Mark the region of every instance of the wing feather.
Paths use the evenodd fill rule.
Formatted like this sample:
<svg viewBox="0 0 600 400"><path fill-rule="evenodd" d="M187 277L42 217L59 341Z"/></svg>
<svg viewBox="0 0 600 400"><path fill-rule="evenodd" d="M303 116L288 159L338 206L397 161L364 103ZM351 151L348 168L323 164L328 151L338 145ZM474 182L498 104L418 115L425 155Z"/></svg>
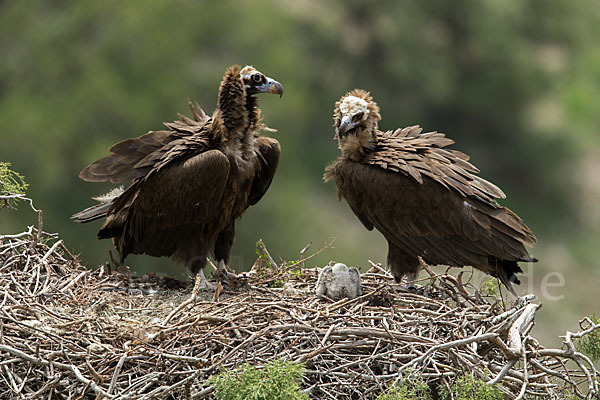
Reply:
<svg viewBox="0 0 600 400"><path fill-rule="evenodd" d="M480 171L468 161L469 157L462 152L444 148L454 142L442 133L436 132L421 133L421 127L413 126L390 132L379 132L376 151L368 155L363 162L367 164L376 165L394 171L399 171L412 178L419 183L423 182L423 175L433 179L445 187L451 188L465 197L476 197L487 203L496 204L496 199L505 198L505 194L495 185L476 175Z"/></svg>
<svg viewBox="0 0 600 400"><path fill-rule="evenodd" d="M280 154L280 145L278 141L269 137L258 137L256 140L256 150L259 161L257 171L253 181L246 208L257 203L264 195L268 189L271 183L278 165Z"/></svg>
<svg viewBox="0 0 600 400"><path fill-rule="evenodd" d="M364 225L377 228L393 244L408 254L422 255L425 260L434 264L463 265L487 265L488 257L516 261L529 257L524 245L533 245L535 237L523 222L511 211L495 203L482 200L483 195L467 195L473 189L454 178L442 181L423 174L421 183L410 174L384 169L377 165L367 165L338 159L333 170L338 189ZM443 187L444 182L451 188Z"/></svg>
<svg viewBox="0 0 600 400"><path fill-rule="evenodd" d="M108 212L108 216L99 233L100 238L119 235L117 246L123 258L128 254L143 252L147 254L160 256L174 253L179 243L193 239L194 233L189 229L205 229L205 225L214 219L214 210L218 209L224 192L230 169L228 158L219 150L209 150L188 159L174 162L162 169L161 173L150 174L144 179L136 182L116 200Z"/></svg>
<svg viewBox="0 0 600 400"><path fill-rule="evenodd" d="M106 182L118 183L133 179L144 177L162 157L171 150L173 142L196 135L203 137L206 143L205 150L209 142L207 125L210 119L201 109L198 105L194 105L190 102L190 106L194 119L179 114L180 120L164 124L170 130L151 131L139 137L124 140L113 145L109 150L111 154L100 159L85 168L79 175L82 180L94 182Z"/></svg>

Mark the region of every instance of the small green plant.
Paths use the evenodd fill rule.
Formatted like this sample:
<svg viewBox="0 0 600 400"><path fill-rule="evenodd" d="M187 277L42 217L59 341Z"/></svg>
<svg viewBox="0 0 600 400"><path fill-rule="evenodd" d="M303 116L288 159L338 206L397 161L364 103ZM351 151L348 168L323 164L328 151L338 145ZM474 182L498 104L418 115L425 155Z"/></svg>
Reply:
<svg viewBox="0 0 600 400"><path fill-rule="evenodd" d="M261 238L256 244L256 253L258 258L253 268L256 272L255 281L262 284L266 284L268 287L275 288L281 287L293 277L298 277L302 276L301 270L297 267L301 261L286 262L279 265L276 264L268 252L264 243ZM291 268L296 267L296 269Z"/></svg>
<svg viewBox="0 0 600 400"><path fill-rule="evenodd" d="M400 386L395 385L391 387L384 393L378 396L376 400L428 400L432 399L430 389L424 381L418 377L411 377L411 378L403 380Z"/></svg>
<svg viewBox="0 0 600 400"><path fill-rule="evenodd" d="M13 171L9 168L11 164L6 162L0 162L0 196L21 195L25 195L28 185L25 181L23 176ZM0 204L0 208L11 207L15 206L16 199L4 199Z"/></svg>
<svg viewBox="0 0 600 400"><path fill-rule="evenodd" d="M440 399L445 400L503 400L504 396L498 388L488 385L482 380L476 379L469 375L463 375L458 378L455 383L451 385L449 392L445 386L441 386L440 395Z"/></svg>
<svg viewBox="0 0 600 400"><path fill-rule="evenodd" d="M600 330L596 330L578 339L576 339L575 344L577 350L587 355L594 362L600 360ZM588 319L595 325L600 324L600 319L594 314Z"/></svg>
<svg viewBox="0 0 600 400"><path fill-rule="evenodd" d="M490 277L482 284L480 291L483 295L494 296L498 296L500 293L500 282L498 278Z"/></svg>
<svg viewBox="0 0 600 400"><path fill-rule="evenodd" d="M304 276L304 274L301 269L292 269L294 270L290 270L290 274L296 278L300 278ZM289 266L295 266L299 264L299 261L291 263L290 264Z"/></svg>
<svg viewBox="0 0 600 400"><path fill-rule="evenodd" d="M308 400L309 396L301 391L302 376L305 370L304 365L284 361L279 359L268 363L261 370L249 364L245 364L233 371L224 371L212 377L207 382L214 387L214 398L218 400Z"/></svg>
<svg viewBox="0 0 600 400"><path fill-rule="evenodd" d="M268 253L266 249L266 247L262 239L259 239L256 243L256 250L255 252L263 265L267 268L277 268L277 265L273 265L272 261L271 263L271 258Z"/></svg>

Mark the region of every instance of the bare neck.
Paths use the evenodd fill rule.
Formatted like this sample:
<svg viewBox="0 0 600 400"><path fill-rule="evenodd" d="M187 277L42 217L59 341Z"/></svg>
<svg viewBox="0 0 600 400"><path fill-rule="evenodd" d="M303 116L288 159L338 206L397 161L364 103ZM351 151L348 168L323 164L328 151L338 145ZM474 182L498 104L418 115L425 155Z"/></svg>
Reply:
<svg viewBox="0 0 600 400"><path fill-rule="evenodd" d="M239 77L239 72L234 69L230 69L226 73L220 87L219 92L218 104L213 119L213 130L216 136L220 137L223 148L227 153L238 159L249 160L254 154L254 143L261 126L261 120L260 111L257 107L257 99L253 96L247 94Z"/></svg>
<svg viewBox="0 0 600 400"><path fill-rule="evenodd" d="M217 108L215 112L215 119L218 123L223 125L224 131L222 134L226 141L232 141L242 133L248 125L248 113L246 107L246 93L239 77L239 69L233 68L226 72L220 87Z"/></svg>

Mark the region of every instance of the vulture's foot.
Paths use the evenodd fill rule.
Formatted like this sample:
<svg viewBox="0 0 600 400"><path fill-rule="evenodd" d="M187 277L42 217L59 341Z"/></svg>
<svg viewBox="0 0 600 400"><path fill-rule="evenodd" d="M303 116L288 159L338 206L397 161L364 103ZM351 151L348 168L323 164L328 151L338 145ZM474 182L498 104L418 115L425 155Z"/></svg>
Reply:
<svg viewBox="0 0 600 400"><path fill-rule="evenodd" d="M413 272L409 272L404 275L404 279L406 280L406 288L409 290L415 290L416 288L416 284L415 282L417 278L418 274L419 273Z"/></svg>
<svg viewBox="0 0 600 400"><path fill-rule="evenodd" d="M406 273L401 281L407 282L399 286L398 290L402 292L415 293L413 294L423 295L425 291L423 286L415 284L418 276L418 272L412 273Z"/></svg>
<svg viewBox="0 0 600 400"><path fill-rule="evenodd" d="M209 282L207 278L206 278L202 269L201 269L197 275L196 276L195 285L193 285L199 289L207 289L211 290L215 288L215 286Z"/></svg>
<svg viewBox="0 0 600 400"><path fill-rule="evenodd" d="M424 287L419 285L419 286L413 284L411 285L407 285L406 290L411 293L417 294L418 295L424 295L425 292Z"/></svg>
<svg viewBox="0 0 600 400"><path fill-rule="evenodd" d="M403 285L399 285L394 289L397 291L403 293L408 293L420 295L425 295L425 289L423 286L411 285L407 285L401 284Z"/></svg>
<svg viewBox="0 0 600 400"><path fill-rule="evenodd" d="M229 271L223 260L221 260L218 265L217 269L213 274L213 278L218 281L219 281L226 287L233 290L243 286L247 283L244 278L234 273Z"/></svg>

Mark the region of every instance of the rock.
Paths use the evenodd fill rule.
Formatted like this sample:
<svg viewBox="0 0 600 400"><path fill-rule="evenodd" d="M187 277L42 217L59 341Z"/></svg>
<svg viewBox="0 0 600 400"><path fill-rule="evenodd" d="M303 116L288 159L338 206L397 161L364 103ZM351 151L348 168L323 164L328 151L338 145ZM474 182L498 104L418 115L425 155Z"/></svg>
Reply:
<svg viewBox="0 0 600 400"><path fill-rule="evenodd" d="M357 268L353 267L348 268L345 264L337 263L334 265L329 265L323 268L319 276L316 287L316 294L320 297L327 297L335 300L339 300L345 298L354 299L362 294L360 282L360 274Z"/></svg>

